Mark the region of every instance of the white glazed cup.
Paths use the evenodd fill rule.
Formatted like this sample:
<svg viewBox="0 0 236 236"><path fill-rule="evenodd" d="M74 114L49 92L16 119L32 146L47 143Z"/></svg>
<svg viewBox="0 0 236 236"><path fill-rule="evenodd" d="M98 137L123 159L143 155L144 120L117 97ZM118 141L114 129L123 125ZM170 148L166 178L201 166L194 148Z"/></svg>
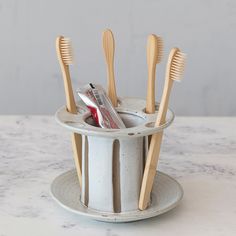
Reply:
<svg viewBox="0 0 236 236"><path fill-rule="evenodd" d="M144 163L147 147L147 140L146 136L142 137L127 138L119 137L115 138L94 136L87 136L83 135L83 140L82 179L82 183L81 200L84 205L95 210L105 212L120 212L133 211L138 209L138 203L143 173ZM127 128L136 126L144 121L141 117L123 113L121 116Z"/></svg>

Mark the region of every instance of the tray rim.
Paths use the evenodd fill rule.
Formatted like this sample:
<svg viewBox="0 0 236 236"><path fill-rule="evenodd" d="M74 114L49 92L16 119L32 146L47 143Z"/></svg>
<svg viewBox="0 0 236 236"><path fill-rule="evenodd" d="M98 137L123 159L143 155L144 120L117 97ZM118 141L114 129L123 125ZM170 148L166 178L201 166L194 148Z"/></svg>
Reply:
<svg viewBox="0 0 236 236"><path fill-rule="evenodd" d="M54 196L53 191L53 187L55 183L56 179L71 172L76 172L76 170L75 169L71 169L55 177L52 182L50 186L50 194L54 201L63 208L68 211L80 216L84 216L91 219L98 221L104 222L117 223L129 222L138 221L154 217L160 215L169 211L175 208L180 202L183 198L184 192L183 188L179 182L172 177L167 174L160 171L155 171L158 173L168 178L172 181L175 182L176 186L178 186L179 190L179 198L173 203L164 209L156 211L150 211L146 210L142 211L139 211L141 210L118 213L113 213L105 212L94 210L90 208L86 208L79 200L81 206L84 208L84 211L79 211L72 208L64 204L58 199ZM122 215L127 217L123 218L120 218ZM156 174L155 179L156 180L157 179L157 175ZM136 214L135 219L134 218L134 214ZM129 215L131 216L129 218L128 215Z"/></svg>

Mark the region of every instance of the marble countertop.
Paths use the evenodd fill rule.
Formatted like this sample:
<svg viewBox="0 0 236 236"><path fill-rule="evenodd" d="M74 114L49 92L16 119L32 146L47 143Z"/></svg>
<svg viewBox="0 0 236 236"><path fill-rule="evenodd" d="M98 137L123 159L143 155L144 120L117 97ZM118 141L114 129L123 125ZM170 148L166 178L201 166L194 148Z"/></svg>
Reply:
<svg viewBox="0 0 236 236"><path fill-rule="evenodd" d="M50 195L50 184L56 176L74 167L69 132L65 130L55 122L53 117L45 116L0 116L0 236L31 236L54 235L59 236L64 235L68 236L81 235L91 236L98 235L108 236L133 235L176 235L209 235L236 235L236 118L218 117L177 117L171 127L166 130L158 169L170 175L178 180L184 188L184 197L179 206L170 212L154 218L137 222L121 224L96 222L87 218L78 216L63 209L53 201Z"/></svg>

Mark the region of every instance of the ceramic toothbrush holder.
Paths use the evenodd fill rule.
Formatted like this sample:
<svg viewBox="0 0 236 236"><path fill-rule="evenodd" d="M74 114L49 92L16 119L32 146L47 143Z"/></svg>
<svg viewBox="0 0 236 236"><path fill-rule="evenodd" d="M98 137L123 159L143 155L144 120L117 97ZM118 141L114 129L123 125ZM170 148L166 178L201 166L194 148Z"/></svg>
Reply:
<svg viewBox="0 0 236 236"><path fill-rule="evenodd" d="M91 117L90 113L84 104L80 103L77 104L78 114L70 114L63 106L56 114L56 119L61 125L74 132L82 135L82 186L80 199L83 204L90 208L100 212L109 212L120 213L130 211L134 211L138 209L138 203L143 174L145 160L147 152L148 143L147 136L159 132L170 125L174 119L174 115L172 111L168 109L166 123L159 127L154 127L157 113L151 114L145 114L145 107L146 101L141 99L131 98L123 98L119 100L119 105L116 109L127 127L126 129L105 129L95 126Z"/></svg>

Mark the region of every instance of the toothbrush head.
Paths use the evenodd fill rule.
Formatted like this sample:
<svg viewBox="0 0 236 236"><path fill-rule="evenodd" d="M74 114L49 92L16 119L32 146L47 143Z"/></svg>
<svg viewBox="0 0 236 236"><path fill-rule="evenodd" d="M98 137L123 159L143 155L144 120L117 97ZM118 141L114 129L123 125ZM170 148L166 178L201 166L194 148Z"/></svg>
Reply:
<svg viewBox="0 0 236 236"><path fill-rule="evenodd" d="M184 67L185 69L186 54L181 52L178 48L173 48L170 53L169 55L168 66L169 64L168 72L169 70L170 79L178 81L181 81L183 77Z"/></svg>
<svg viewBox="0 0 236 236"><path fill-rule="evenodd" d="M112 31L109 29L105 29L107 30L103 31L102 37L102 41L103 45L104 53L106 61L107 64L109 65L114 63L115 44L115 40Z"/></svg>
<svg viewBox="0 0 236 236"><path fill-rule="evenodd" d="M73 64L73 58L71 42L69 38L66 38L62 36L58 36L60 37L57 37L56 44L58 56L60 57L62 61L65 65L69 65Z"/></svg>
<svg viewBox="0 0 236 236"><path fill-rule="evenodd" d="M148 36L147 47L147 57L148 65L150 65L155 66L155 65L160 63L162 59L163 55L163 41L161 37L154 35L156 34L152 34Z"/></svg>

